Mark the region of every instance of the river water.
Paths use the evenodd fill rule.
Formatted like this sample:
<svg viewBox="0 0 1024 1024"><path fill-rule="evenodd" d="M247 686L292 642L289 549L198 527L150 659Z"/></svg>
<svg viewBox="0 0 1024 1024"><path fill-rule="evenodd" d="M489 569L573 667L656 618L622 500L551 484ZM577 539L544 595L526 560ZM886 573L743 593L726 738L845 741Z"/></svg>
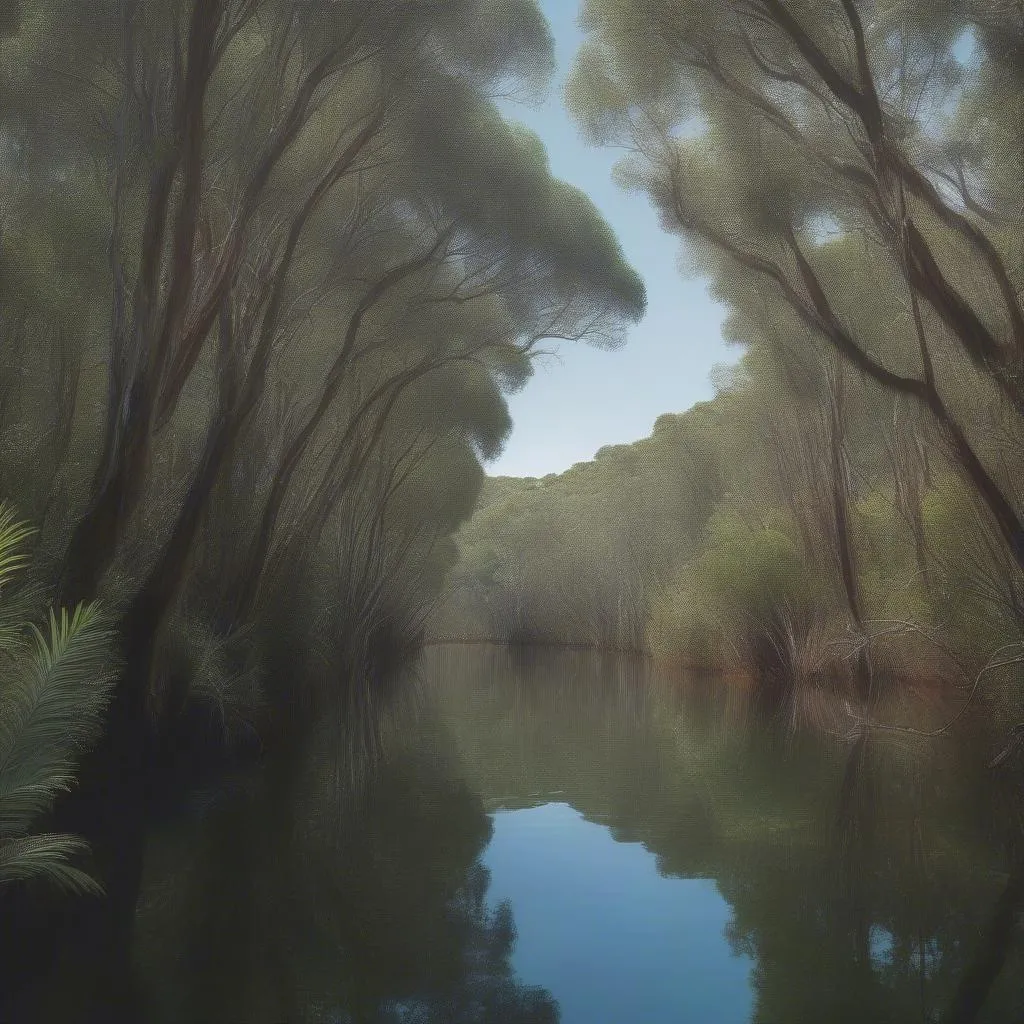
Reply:
<svg viewBox="0 0 1024 1024"><path fill-rule="evenodd" d="M741 687L717 679L659 675L641 657L453 646L428 649L414 681L377 713L362 742L330 721L285 765L269 763L202 794L150 839L137 931L137 965L150 1021L298 1021L526 1024L827 1024L972 1020L989 1024L1024 1021L1024 962L1020 893L1010 854L1019 825L1018 784L1009 772L989 770L977 735L925 741L893 732L857 742L790 727L791 718L760 711Z"/></svg>

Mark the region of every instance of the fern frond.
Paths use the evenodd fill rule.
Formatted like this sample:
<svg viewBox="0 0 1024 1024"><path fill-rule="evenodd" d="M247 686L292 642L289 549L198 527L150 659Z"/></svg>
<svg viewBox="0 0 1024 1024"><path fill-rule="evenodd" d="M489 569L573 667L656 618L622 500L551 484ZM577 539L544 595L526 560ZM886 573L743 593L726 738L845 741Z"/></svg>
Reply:
<svg viewBox="0 0 1024 1024"><path fill-rule="evenodd" d="M0 652L4 656L0 681L0 884L40 877L68 892L101 894L101 885L87 873L69 864L69 859L89 849L83 838L62 834L27 835L34 820L51 806L58 792L69 790L75 783L75 757L85 746L94 742L101 733L114 679L111 628L96 604L80 605L73 614L49 612L46 632L27 625L29 605L37 593L22 587L13 599L6 590L29 559L22 545L34 530L17 520L9 506L0 504Z"/></svg>
<svg viewBox="0 0 1024 1024"><path fill-rule="evenodd" d="M0 839L20 834L27 830L32 821L41 813L48 808L58 793L70 791L76 780L75 775L69 771L52 773L43 781L12 785L7 778L0 778Z"/></svg>
<svg viewBox="0 0 1024 1024"><path fill-rule="evenodd" d="M6 586L24 566L28 559L28 554L23 548L23 542L35 532L29 525L16 519L13 510L8 506L0 504L0 588Z"/></svg>
<svg viewBox="0 0 1024 1024"><path fill-rule="evenodd" d="M36 616L42 603L43 591L37 581L17 584L16 593L5 592L0 603L0 654L12 658L23 655L31 643L32 637L27 624ZM6 672L4 678L0 678L0 690L6 685Z"/></svg>
<svg viewBox="0 0 1024 1024"><path fill-rule="evenodd" d="M16 520L12 508L0 503L0 592L5 591L28 561L28 554L23 547L24 541L35 532L30 526ZM23 645L25 635L24 615L27 610L26 600L12 602L8 595L4 593L4 601L0 608L0 650L9 652Z"/></svg>
<svg viewBox="0 0 1024 1024"><path fill-rule="evenodd" d="M104 891L102 885L88 873L67 863L68 859L78 854L88 852L88 844L79 837L63 834L43 834L0 841L0 884L37 878L43 879L68 892L102 895Z"/></svg>
<svg viewBox="0 0 1024 1024"><path fill-rule="evenodd" d="M31 656L0 693L0 837L27 830L33 819L49 807L57 793L73 784L75 756L101 735L114 678L110 654L112 637L110 626L96 604L81 605L71 614L50 612L47 635L33 626L34 643Z"/></svg>

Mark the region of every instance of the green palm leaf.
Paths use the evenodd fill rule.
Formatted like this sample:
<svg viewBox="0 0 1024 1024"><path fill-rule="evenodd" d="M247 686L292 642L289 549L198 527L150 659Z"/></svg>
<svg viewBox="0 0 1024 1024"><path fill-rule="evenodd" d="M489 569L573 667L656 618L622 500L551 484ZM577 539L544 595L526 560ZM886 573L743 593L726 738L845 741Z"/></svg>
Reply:
<svg viewBox="0 0 1024 1024"><path fill-rule="evenodd" d="M88 851L88 845L78 837L62 834L43 834L0 841L0 883L37 878L45 879L63 890L77 893L102 894L103 889L99 882L83 871L68 864L68 858Z"/></svg>
<svg viewBox="0 0 1024 1024"><path fill-rule="evenodd" d="M20 599L12 600L7 590L19 572L27 563L29 557L23 546L26 539L35 532L26 524L16 521L13 510L0 503L0 594L3 598L0 608L0 651L11 653L23 646L26 634L25 619L32 594L22 595Z"/></svg>
<svg viewBox="0 0 1024 1024"><path fill-rule="evenodd" d="M8 585L27 562L28 556L22 547L24 541L35 532L26 523L16 521L13 510L8 506L0 505L0 589Z"/></svg>
<svg viewBox="0 0 1024 1024"><path fill-rule="evenodd" d="M72 614L49 612L46 631L27 624L27 607L34 594L23 587L13 600L8 588L28 560L22 545L33 530L17 521L9 508L0 504L0 650L6 657L5 674L0 676L0 884L40 877L64 890L81 893L101 893L103 888L89 874L67 863L70 858L88 851L88 844L78 836L59 834L28 835L34 821L51 807L57 794L74 786L77 755L100 736L115 677L111 653L113 636L110 625L96 604L79 605Z"/></svg>
<svg viewBox="0 0 1024 1024"><path fill-rule="evenodd" d="M32 626L35 641L28 663L7 682L0 694L0 837L26 830L36 816L48 809L57 793L73 785L75 757L101 734L114 677L110 654L112 635L109 625L95 604L80 605L70 617L64 609L58 615L50 611L48 635Z"/></svg>

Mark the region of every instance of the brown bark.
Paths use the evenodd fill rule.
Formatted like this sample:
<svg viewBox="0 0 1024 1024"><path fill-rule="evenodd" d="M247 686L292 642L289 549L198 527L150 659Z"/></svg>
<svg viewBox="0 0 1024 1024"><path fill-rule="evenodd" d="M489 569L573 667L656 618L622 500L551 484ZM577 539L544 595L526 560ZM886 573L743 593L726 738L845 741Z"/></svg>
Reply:
<svg viewBox="0 0 1024 1024"><path fill-rule="evenodd" d="M142 255L133 303L133 322L129 336L115 330L106 436L92 490L93 498L73 533L66 556L60 596L68 603L93 596L115 553L126 521L143 496L153 434L172 412L194 368L220 308L234 282L244 253L247 228L276 166L302 128L317 89L339 67L348 39L326 53L304 78L248 180L240 208L209 288L196 304L193 297L195 244L198 230L203 166L204 106L207 87L224 46L217 44L224 0L196 1L191 14L186 68L181 83L175 117L176 145L154 173L142 243ZM380 124L379 116L358 134L329 171L293 225L292 236L300 232L310 211L339 179ZM180 171L181 188L174 214L169 266L163 266L164 238L170 216L170 199ZM169 282L164 302L158 300L159 282L165 275Z"/></svg>
<svg viewBox="0 0 1024 1024"><path fill-rule="evenodd" d="M265 564L279 516L295 473L313 438L347 378L347 374L361 327L366 315L392 290L402 282L429 265L451 237L451 229L443 233L426 253L393 268L376 281L363 296L350 317L342 345L328 372L325 385L317 402L294 437L285 449L276 467L269 492L264 500L256 533L245 558L241 572L239 589L234 603L240 614L250 609L252 590ZM352 432L350 427L338 447L344 447ZM358 411L354 423L361 422Z"/></svg>
<svg viewBox="0 0 1024 1024"><path fill-rule="evenodd" d="M825 155L826 164L866 191L866 206L885 232L899 244L909 258L901 261L915 301L919 292L958 339L967 358L987 374L1017 413L1024 417L1024 396L1020 373L1024 343L1024 311L1002 255L983 229L949 204L888 136L886 115L878 95L859 12L853 0L840 0L853 37L857 71L855 83L847 79L782 0L762 0L761 8L791 42L834 100L858 119L864 129L868 166L839 166ZM891 372L859 347L835 317L819 284L790 233L790 241L808 295L802 295L777 265L759 255L745 251L721 231L687 214L679 203L677 186L676 214L681 226L719 245L740 264L775 281L789 303L811 328L823 334L853 365L888 389L915 397L934 416L941 431L949 439L955 460L991 513L1017 564L1024 569L1024 534L1021 519L977 455L939 395L926 364L924 381ZM1001 343L959 291L946 279L930 246L908 216L902 196L904 188L924 203L934 216L981 255L1002 297L1011 330L1011 344ZM758 92L727 74L707 54L689 58L694 65L704 67L726 88L798 143L808 142L800 129ZM792 80L819 96L816 87L797 76Z"/></svg>
<svg viewBox="0 0 1024 1024"><path fill-rule="evenodd" d="M130 335L124 336L115 328L105 440L92 489L92 501L71 536L60 586L61 601L71 604L94 596L102 576L114 556L123 523L141 496L149 455L149 436L160 372L168 356L167 347L183 319L192 284L194 239L202 179L203 107L212 69L214 38L223 13L220 0L196 1L190 15L186 68L177 99L173 126L176 143L152 176L142 243L142 254L133 304L133 320ZM161 321L157 308L171 193L180 168L182 183L171 239L170 283Z"/></svg>
<svg viewBox="0 0 1024 1024"><path fill-rule="evenodd" d="M833 531L845 599L852 618L859 632L863 633L863 620L858 591L855 561L852 546L849 507L849 486L846 462L845 429L845 387L842 362L837 358L830 383L829 437L831 477L830 485L834 526Z"/></svg>

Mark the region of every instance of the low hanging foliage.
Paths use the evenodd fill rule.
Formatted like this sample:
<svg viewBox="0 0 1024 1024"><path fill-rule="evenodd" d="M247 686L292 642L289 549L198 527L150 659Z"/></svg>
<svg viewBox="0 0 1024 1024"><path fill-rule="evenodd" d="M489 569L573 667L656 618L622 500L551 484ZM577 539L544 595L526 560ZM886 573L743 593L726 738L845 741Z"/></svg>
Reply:
<svg viewBox="0 0 1024 1024"><path fill-rule="evenodd" d="M28 562L24 543L34 531L16 520L11 508L0 508L0 655L5 663L0 686L0 883L40 878L69 891L100 893L103 887L90 875L70 862L88 851L88 845L79 837L67 834L33 832L34 824L50 810L57 795L74 787L77 758L100 737L116 676L111 625L97 603L80 604L73 610L48 611L44 628L24 620L22 603L8 594Z"/></svg>

